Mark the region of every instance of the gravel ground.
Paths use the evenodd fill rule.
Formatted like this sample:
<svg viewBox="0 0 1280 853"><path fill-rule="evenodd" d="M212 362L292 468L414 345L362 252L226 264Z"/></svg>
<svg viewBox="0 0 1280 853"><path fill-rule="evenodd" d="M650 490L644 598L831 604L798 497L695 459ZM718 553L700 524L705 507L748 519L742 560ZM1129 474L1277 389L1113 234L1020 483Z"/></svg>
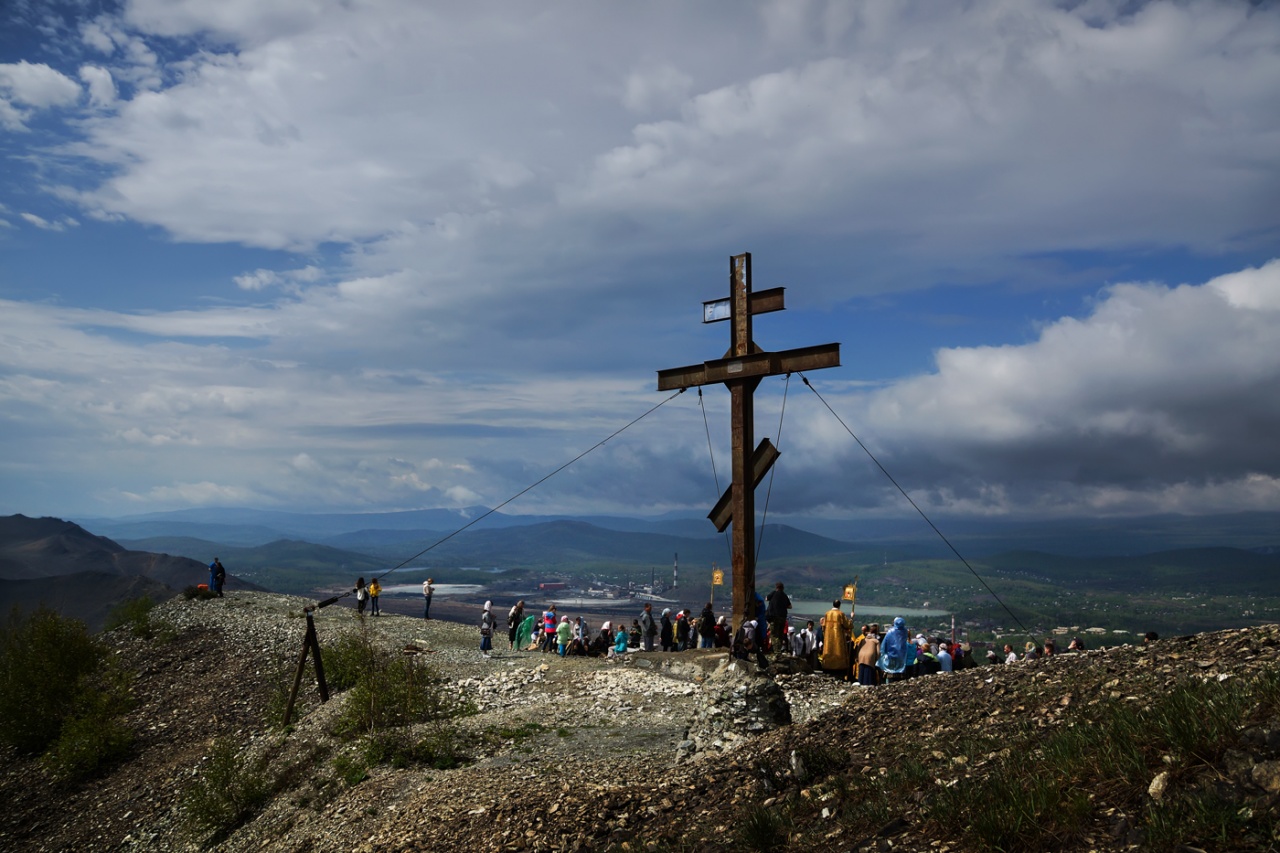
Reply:
<svg viewBox="0 0 1280 853"><path fill-rule="evenodd" d="M985 771L986 760L966 763L953 754L953 730L980 731L993 739L1068 724L1076 710L1102 702L1134 702L1186 677L1215 683L1280 666L1280 627L1265 626L1054 658L1032 665L994 666L869 690L808 673L780 675L775 679L790 705L793 724L751 736L724 739L729 748L678 757L717 688L728 694L740 687L722 685L724 652L630 654L617 661L505 652L482 658L477 626L398 616L359 618L346 602L314 613L322 648L347 631L363 631L392 650L416 647L448 691L471 702L477 713L457 721L456 741L475 760L457 769L372 767L363 779L345 779L338 767L357 755L357 745L331 734L347 694L321 705L314 683L300 692L298 720L287 734L268 727L269 709L289 682L305 633L304 598L236 591L217 601L167 601L154 614L173 630L167 639L140 640L121 630L105 636L118 662L134 672L135 709L126 718L138 739L131 759L87 783L64 787L50 778L36 761L0 755L0 849L7 851L122 850L304 851L497 850L701 850L711 846L739 849L745 816L785 806L794 821L788 843L811 850L961 851L951 839L930 837L924 822L898 818L870 838L845 837L841 816L857 805L805 783L794 762L797 753L843 756L839 764L852 774L886 774L905 753L929 756L936 785L968 784ZM201 775L217 738L228 738L247 755L268 758L279 790L260 813L227 837L194 836L183 828L183 790ZM1280 803L1280 720L1256 723L1227 763L1211 768L1215 779ZM1132 803L1097 800L1089 832L1061 843L1060 850L1141 850Z"/></svg>
<svg viewBox="0 0 1280 853"><path fill-rule="evenodd" d="M268 709L287 689L306 633L303 608L314 601L280 594L236 591L214 601L172 599L153 610L153 620L171 627L172 640L138 640L123 629L103 635L120 663L136 672L133 691L138 703L127 719L138 735L135 757L93 784L61 790L34 762L4 756L0 793L10 805L0 816L0 848L11 850L206 849L181 831L180 792L201 766L215 737L230 737L250 750L269 751L280 761L305 763L307 755L338 755L345 748L328 734L344 696L321 705L316 684L305 682L299 694L294 732L285 742L267 726ZM478 792L498 783L538 786L551 757L574 778L609 779L628 776L635 765L673 767L677 746L685 740L701 689L691 681L634 665L638 658L680 658L660 653L609 660L501 650L482 657L477 626L396 615L360 618L346 601L313 613L321 650L345 632L364 631L390 649L420 648L419 658L444 680L446 690L472 703L478 712L457 722L477 760L462 771L399 771L376 767L357 791L378 791L374 801L428 797L446 813L458 806L458 774L465 774L467 787ZM301 782L291 796L279 799L253 824L213 848L226 850L293 849L275 837L281 825L315 824L314 849L355 850L361 840L329 825L353 806L343 804L353 793L333 784L330 763L321 763L321 779ZM325 803L333 813L297 808L300 802ZM493 738L494 731L519 732L515 737ZM44 808L51 796L60 802L57 811Z"/></svg>

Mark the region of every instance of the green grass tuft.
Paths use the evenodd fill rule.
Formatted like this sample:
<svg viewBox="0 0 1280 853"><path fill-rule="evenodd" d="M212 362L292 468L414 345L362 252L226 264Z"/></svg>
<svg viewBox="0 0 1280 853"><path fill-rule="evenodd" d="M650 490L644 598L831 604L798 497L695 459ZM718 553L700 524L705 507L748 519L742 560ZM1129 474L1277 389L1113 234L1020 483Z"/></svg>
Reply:
<svg viewBox="0 0 1280 853"><path fill-rule="evenodd" d="M221 738L213 743L210 752L195 778L184 791L182 798L183 818L193 835L212 833L215 840L223 838L259 812L266 804L274 792L275 782L269 774L267 762L239 753L232 738Z"/></svg>
<svg viewBox="0 0 1280 853"><path fill-rule="evenodd" d="M42 607L27 615L15 610L0 632L0 741L27 755L41 755L46 770L65 781L77 781L88 777L128 755L134 736L119 718L130 707L129 678L110 662L102 645L89 635L84 624Z"/></svg>
<svg viewBox="0 0 1280 853"><path fill-rule="evenodd" d="M734 839L738 848L764 853L787 850L791 823L789 815L781 809L753 805L748 807L742 815L735 832Z"/></svg>

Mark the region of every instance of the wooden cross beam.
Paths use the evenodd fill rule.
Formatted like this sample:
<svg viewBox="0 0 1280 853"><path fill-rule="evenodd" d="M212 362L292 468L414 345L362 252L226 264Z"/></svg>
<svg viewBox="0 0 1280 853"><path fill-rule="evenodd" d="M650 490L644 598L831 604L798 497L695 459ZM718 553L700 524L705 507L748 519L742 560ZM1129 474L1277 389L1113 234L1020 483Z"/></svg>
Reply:
<svg viewBox="0 0 1280 853"><path fill-rule="evenodd" d="M757 487L777 459L780 453L767 437L762 439L752 455L751 466L752 474L751 489ZM708 516L716 528L717 532L723 532L733 519L733 506L732 502L733 490L731 485L723 493Z"/></svg>
<svg viewBox="0 0 1280 853"><path fill-rule="evenodd" d="M754 439L753 392L763 377L839 366L839 343L835 343L771 353L761 350L752 339L752 315L785 309L783 287L751 293L751 255L747 253L730 257L730 298L704 302L704 322L731 321L731 346L723 358L694 365L658 371L658 391L724 383L731 391L732 485L709 515L720 532L732 521L733 622L735 630L745 621L755 618L755 592L754 489L779 455L767 438L753 453Z"/></svg>
<svg viewBox="0 0 1280 853"><path fill-rule="evenodd" d="M658 371L658 391L730 382L730 380L769 376L828 367L839 365L839 343L832 343L777 352L760 352L740 357L727 357L694 365Z"/></svg>

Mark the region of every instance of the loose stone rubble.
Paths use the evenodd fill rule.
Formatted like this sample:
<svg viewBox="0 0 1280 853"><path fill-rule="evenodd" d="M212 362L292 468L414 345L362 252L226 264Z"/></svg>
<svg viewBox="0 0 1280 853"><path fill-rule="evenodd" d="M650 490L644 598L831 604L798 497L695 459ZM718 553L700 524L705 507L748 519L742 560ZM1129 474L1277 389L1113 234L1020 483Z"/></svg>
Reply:
<svg viewBox="0 0 1280 853"><path fill-rule="evenodd" d="M979 730L995 739L1034 727L1061 726L1075 709L1103 701L1142 704L1150 691L1188 676L1216 683L1280 665L1280 626L1271 625L1063 656L1034 664L986 667L870 689L799 671L768 677L718 651L626 655L618 660L568 659L528 652L480 656L476 627L392 616L360 620L342 604L314 615L322 646L344 630L366 630L391 649L419 648L418 656L477 711L456 723L475 760L457 769L375 767L356 785L339 780L334 765L355 748L328 733L345 696L321 705L312 685L300 697L300 719L287 735L267 727L267 709L289 681L303 637L302 598L237 592L215 602L168 601L155 614L176 628L176 638L165 642L137 640L120 631L107 636L119 662L135 670L136 706L127 719L139 736L134 758L89 783L62 789L32 761L0 755L0 850L202 850L235 851L699 849L712 844L733 850L744 809L769 809L814 796L804 758L818 746L834 748L844 766L859 773L885 774L905 748L924 745L936 786L964 784L987 771L1000 752L976 760L954 753L949 731ZM261 814L225 838L191 837L182 829L181 792L202 766L215 737L228 737L285 770L279 791ZM814 804L814 824L792 828L793 845L813 850L960 850L948 839L931 838L910 822L897 821L871 838L847 838L823 828L852 804L834 798ZM1280 720L1246 728L1215 771L1224 782L1280 802ZM1120 803L1099 805L1094 830L1062 849L1113 851L1138 849L1131 808ZM1149 797L1166 797L1195 780L1174 772L1152 774Z"/></svg>
<svg viewBox="0 0 1280 853"><path fill-rule="evenodd" d="M789 724L792 719L789 704L781 687L771 678L760 673L755 663L730 659L723 661L703 683L703 694L695 710L689 737L678 746L677 758L686 758L695 751L719 751L741 745L745 738Z"/></svg>

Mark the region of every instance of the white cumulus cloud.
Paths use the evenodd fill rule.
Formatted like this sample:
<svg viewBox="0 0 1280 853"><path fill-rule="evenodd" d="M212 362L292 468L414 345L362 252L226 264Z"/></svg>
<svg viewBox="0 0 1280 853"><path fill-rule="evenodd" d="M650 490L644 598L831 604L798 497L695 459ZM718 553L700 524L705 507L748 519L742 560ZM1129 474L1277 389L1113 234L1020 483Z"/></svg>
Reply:
<svg viewBox="0 0 1280 853"><path fill-rule="evenodd" d="M1022 345L957 348L937 352L937 370L849 400L859 413L855 421L876 442L888 467L906 484L916 484L938 507L996 512L1125 510L1131 512L1220 511L1254 504L1251 499L1232 506L1230 495L1280 497L1280 447L1265 437L1280 431L1280 348L1274 346L1280 300L1280 259L1199 285L1119 284L1104 289L1090 315L1046 324L1034 342ZM836 428L827 423L824 440L840 441ZM857 452L849 450L850 464L862 464Z"/></svg>
<svg viewBox="0 0 1280 853"><path fill-rule="evenodd" d="M875 382L850 379L864 364L814 379L925 503L959 513L1146 511L1268 506L1279 472L1276 457L1276 238L1280 228L1280 7L1246 2L797 2L432 4L413 0L130 0L103 14L71 3L63 39L0 69L0 122L15 143L5 171L4 243L58 247L47 281L17 265L0 308L0 408L7 454L0 477L18 495L37 468L61 483L94 472L97 487L62 492L138 500L376 506L499 502L654 404L653 370L723 353L722 329L698 329L697 303L724 293L724 257L748 249L756 253L757 287L788 285L788 312L770 320L761 346L811 344L809 325L847 343L874 338L877 307L911 304L925 320L899 323L899 361L864 347ZM692 393L574 468L571 481L528 496L548 509L679 510L705 500L706 432ZM846 510L892 506L829 414L791 412L781 471L802 471L784 506ZM760 389L758 426L781 414L772 382ZM955 322L953 337L917 332L940 318ZM973 298L1002 315L986 326ZM155 253L120 260L124 244Z"/></svg>
<svg viewBox="0 0 1280 853"><path fill-rule="evenodd" d="M14 63L0 63L0 121L8 130L23 130L32 111L21 109L20 105L40 109L68 106L77 103L82 93L80 86L73 80L45 63L31 63L25 60Z"/></svg>
<svg viewBox="0 0 1280 853"><path fill-rule="evenodd" d="M93 106L101 108L108 107L116 100L117 90L113 79L109 70L98 66L86 65L81 67L79 73L88 88L90 102Z"/></svg>

